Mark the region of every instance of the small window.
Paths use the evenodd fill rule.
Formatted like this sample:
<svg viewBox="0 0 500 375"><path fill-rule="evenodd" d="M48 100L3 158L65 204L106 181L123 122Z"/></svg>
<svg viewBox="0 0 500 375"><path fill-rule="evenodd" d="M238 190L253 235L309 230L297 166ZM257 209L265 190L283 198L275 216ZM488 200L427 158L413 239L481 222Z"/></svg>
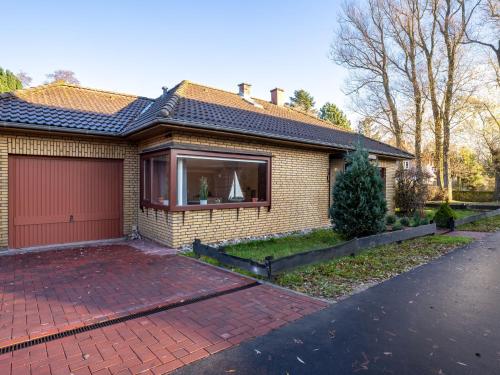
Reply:
<svg viewBox="0 0 500 375"><path fill-rule="evenodd" d="M407 170L408 169L410 168L410 161L406 160L404 160L403 163L403 169Z"/></svg>
<svg viewBox="0 0 500 375"><path fill-rule="evenodd" d="M165 153L163 154L158 154L142 157L142 171L141 190L142 206L161 207L169 206L169 155Z"/></svg>
<svg viewBox="0 0 500 375"><path fill-rule="evenodd" d="M212 205L249 205L268 202L269 181L268 174L269 163L267 159L261 159L255 158L251 159L198 155L177 155L177 206Z"/></svg>

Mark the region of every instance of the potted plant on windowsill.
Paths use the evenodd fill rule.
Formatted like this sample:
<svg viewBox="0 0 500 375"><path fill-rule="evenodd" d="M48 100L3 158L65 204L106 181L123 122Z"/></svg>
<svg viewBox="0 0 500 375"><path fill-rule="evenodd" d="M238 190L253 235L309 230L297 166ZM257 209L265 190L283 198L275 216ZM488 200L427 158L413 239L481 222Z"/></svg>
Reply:
<svg viewBox="0 0 500 375"><path fill-rule="evenodd" d="M208 201L208 182L206 177L201 177L200 180L200 190L199 195L200 201L200 205L207 205Z"/></svg>

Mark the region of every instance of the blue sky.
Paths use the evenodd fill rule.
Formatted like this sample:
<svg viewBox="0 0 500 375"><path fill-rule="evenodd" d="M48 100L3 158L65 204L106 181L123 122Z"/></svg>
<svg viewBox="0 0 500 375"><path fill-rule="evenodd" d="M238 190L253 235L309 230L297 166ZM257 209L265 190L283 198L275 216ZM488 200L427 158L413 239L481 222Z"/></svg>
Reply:
<svg viewBox="0 0 500 375"><path fill-rule="evenodd" d="M3 36L0 66L16 72L22 70L32 76L34 85L44 83L46 74L58 69L73 70L83 86L93 87L154 97L161 93L161 86L170 87L184 79L236 92L238 83L245 81L253 84L252 95L266 99L270 97L269 90L277 86L284 88L288 97L295 89L304 88L314 95L318 107L328 100L346 109L348 101L340 90L346 74L343 69L331 62L328 57L340 5L338 0L324 1L291 0L245 1L104 1L20 1L2 2L2 16L0 32Z"/></svg>

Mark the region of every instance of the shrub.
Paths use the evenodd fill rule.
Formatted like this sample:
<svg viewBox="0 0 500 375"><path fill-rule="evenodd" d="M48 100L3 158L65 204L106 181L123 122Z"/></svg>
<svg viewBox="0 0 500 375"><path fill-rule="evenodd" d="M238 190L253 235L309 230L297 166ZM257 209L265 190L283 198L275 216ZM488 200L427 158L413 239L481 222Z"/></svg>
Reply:
<svg viewBox="0 0 500 375"><path fill-rule="evenodd" d="M348 154L346 160L347 166L346 170L338 173L336 179L332 194L332 198L333 203L330 209L330 217L335 230L347 239L378 233L385 230L385 217L387 210L384 194L383 183L380 173L377 167L370 162L367 151L358 148L355 152Z"/></svg>
<svg viewBox="0 0 500 375"><path fill-rule="evenodd" d="M395 194L394 198L396 207L398 207L402 213L411 214L415 212L422 212L426 201L428 197L428 187L425 181L431 176L425 172L418 172L416 168L404 169L401 167L396 171L395 180L396 178Z"/></svg>
<svg viewBox="0 0 500 375"><path fill-rule="evenodd" d="M392 227L393 232L394 231L403 229L403 227L401 223L399 222L395 223Z"/></svg>
<svg viewBox="0 0 500 375"><path fill-rule="evenodd" d="M420 224L421 225L426 225L430 223L429 218L427 217L425 217L421 219Z"/></svg>
<svg viewBox="0 0 500 375"><path fill-rule="evenodd" d="M447 228L450 226L450 219L456 219L457 217L456 213L454 212L448 203L448 202L441 204L439 208L436 212L434 216L434 221L438 227Z"/></svg>
<svg viewBox="0 0 500 375"><path fill-rule="evenodd" d="M408 217L402 217L400 220L400 222L402 225L406 227L410 226L410 221Z"/></svg>
<svg viewBox="0 0 500 375"><path fill-rule="evenodd" d="M486 191L453 191L453 199L458 201L471 202L489 202L494 201L494 192Z"/></svg>
<svg viewBox="0 0 500 375"><path fill-rule="evenodd" d="M390 214L386 216L386 224L390 225L395 223L396 221L396 216L392 214Z"/></svg>
<svg viewBox="0 0 500 375"><path fill-rule="evenodd" d="M412 219L412 226L417 227L422 224L422 219L421 215L417 212L415 212Z"/></svg>

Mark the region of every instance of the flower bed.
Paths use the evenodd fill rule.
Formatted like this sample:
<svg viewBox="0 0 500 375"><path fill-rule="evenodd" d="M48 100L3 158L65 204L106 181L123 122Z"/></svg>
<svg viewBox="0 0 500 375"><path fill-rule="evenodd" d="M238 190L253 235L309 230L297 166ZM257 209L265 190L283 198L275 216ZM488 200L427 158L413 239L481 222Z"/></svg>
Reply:
<svg viewBox="0 0 500 375"><path fill-rule="evenodd" d="M331 247L301 252L276 258L274 254L266 256L264 251L259 251L256 259L244 258L227 253L224 248L216 248L202 244L200 240L196 240L193 244L193 250L196 256L202 256L214 259L223 264L232 267L236 267L259 276L266 276L270 278L279 274L295 268L313 264L349 255L353 255L357 254L365 249L380 245L403 241L409 239L433 234L437 231L434 223L417 227L390 232L381 233L341 243Z"/></svg>

